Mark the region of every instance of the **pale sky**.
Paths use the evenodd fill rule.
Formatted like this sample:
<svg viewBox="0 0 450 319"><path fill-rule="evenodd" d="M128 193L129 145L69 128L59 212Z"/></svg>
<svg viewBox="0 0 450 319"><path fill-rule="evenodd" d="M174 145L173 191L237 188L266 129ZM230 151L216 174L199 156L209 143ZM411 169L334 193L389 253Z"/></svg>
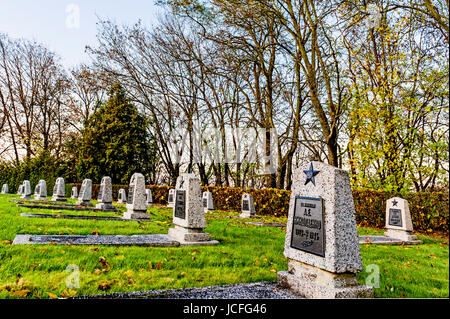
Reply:
<svg viewBox="0 0 450 319"><path fill-rule="evenodd" d="M154 5L154 0L20 0L0 0L0 33L5 33L12 38L24 38L37 41L45 45L60 56L64 65L68 68L89 60L84 51L86 45L94 45L96 40L97 25L98 17L105 19L110 19L120 23L132 24L141 19L144 25L150 27L157 24L157 14L164 10Z"/></svg>

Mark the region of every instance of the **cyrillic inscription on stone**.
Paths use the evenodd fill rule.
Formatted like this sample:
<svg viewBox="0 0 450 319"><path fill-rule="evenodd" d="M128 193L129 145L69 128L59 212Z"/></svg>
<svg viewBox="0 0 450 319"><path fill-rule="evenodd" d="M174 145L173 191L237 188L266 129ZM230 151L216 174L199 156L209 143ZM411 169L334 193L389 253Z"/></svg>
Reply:
<svg viewBox="0 0 450 319"><path fill-rule="evenodd" d="M320 198L316 198L296 196L295 201L291 241L291 247L313 254L324 257L325 255L324 244L323 205L323 200Z"/></svg>
<svg viewBox="0 0 450 319"><path fill-rule="evenodd" d="M98 195L98 200L101 200L102 198L102 191L103 187L101 185Z"/></svg>
<svg viewBox="0 0 450 319"><path fill-rule="evenodd" d="M177 190L176 192L175 211L174 213L175 217L183 219L185 219L185 201L186 203L185 197L186 193L185 190Z"/></svg>
<svg viewBox="0 0 450 319"><path fill-rule="evenodd" d="M130 185L129 189L128 200L127 199L128 204L133 204L134 187L134 185Z"/></svg>
<svg viewBox="0 0 450 319"><path fill-rule="evenodd" d="M207 206L207 198L203 198L203 207L206 208L207 208L208 204Z"/></svg>
<svg viewBox="0 0 450 319"><path fill-rule="evenodd" d="M390 208L389 211L389 225L394 226L402 227L402 218L401 211L400 209Z"/></svg>

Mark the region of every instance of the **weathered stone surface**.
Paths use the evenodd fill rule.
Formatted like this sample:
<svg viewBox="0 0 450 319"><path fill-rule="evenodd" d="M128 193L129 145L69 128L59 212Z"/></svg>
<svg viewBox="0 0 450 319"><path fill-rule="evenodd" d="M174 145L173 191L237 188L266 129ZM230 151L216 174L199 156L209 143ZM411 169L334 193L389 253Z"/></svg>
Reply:
<svg viewBox="0 0 450 319"><path fill-rule="evenodd" d="M413 228L408 201L399 197L394 197L387 200L386 205L386 229L385 236L392 238L400 239L405 242L417 242L417 236L412 234Z"/></svg>
<svg viewBox="0 0 450 319"><path fill-rule="evenodd" d="M92 180L88 179L84 179L81 187L79 196L76 205L83 206L94 206L91 201L92 197Z"/></svg>
<svg viewBox="0 0 450 319"><path fill-rule="evenodd" d="M247 193L242 194L241 207L241 211L240 218L256 218L255 213L256 213L254 204L254 200L251 194Z"/></svg>
<svg viewBox="0 0 450 319"><path fill-rule="evenodd" d="M1 193L4 194L8 194L9 190L8 184L4 184L2 185L2 189Z"/></svg>
<svg viewBox="0 0 450 319"><path fill-rule="evenodd" d="M211 211L214 211L214 207L213 202L212 193L208 191L207 191L203 193L202 202L203 208L205 213L207 213Z"/></svg>
<svg viewBox="0 0 450 319"><path fill-rule="evenodd" d="M65 183L63 178L62 177L58 177L56 181L53 190L53 194L51 200L54 201L67 201L66 197L65 196Z"/></svg>
<svg viewBox="0 0 450 319"><path fill-rule="evenodd" d="M174 207L175 197L175 189L170 189L168 195L168 203L167 207L173 208Z"/></svg>
<svg viewBox="0 0 450 319"><path fill-rule="evenodd" d="M161 247L175 247L181 244L171 239L166 234L151 234L149 235L134 235L130 236L116 235L43 235L17 235L13 241L13 245L28 244L55 244L68 245L66 244L75 245L97 245L120 246L138 246Z"/></svg>
<svg viewBox="0 0 450 319"><path fill-rule="evenodd" d="M309 298L367 298L373 296L371 287L360 286L356 285L356 273L363 269L356 226L354 205L349 177L345 171L323 163L315 161L295 171L288 216L284 251L284 255L289 259L289 268L287 272L278 272L278 281L281 286L289 288L300 295Z"/></svg>
<svg viewBox="0 0 450 319"><path fill-rule="evenodd" d="M130 181L129 192L126 206L127 210L122 217L129 219L146 219L144 218L150 219L150 217L147 213L147 198L145 188L145 176L139 173L134 173Z"/></svg>
<svg viewBox="0 0 450 319"><path fill-rule="evenodd" d="M359 285L358 284L355 274L351 273L344 273L338 274L329 272L294 260L290 260L288 266L288 271L282 271L277 273L278 284L284 288L288 288L295 293L302 297L313 299L360 298L373 298L373 289L370 287Z"/></svg>
<svg viewBox="0 0 450 319"><path fill-rule="evenodd" d="M183 174L178 177L176 185L175 200L173 211L173 223L175 227L169 229L169 236L174 239L185 245L190 243L193 245L198 245L200 241L204 244L217 244L217 241L211 241L209 233L204 233L203 230L206 226L206 221L204 211L202 205L202 196L200 182L198 178L193 174Z"/></svg>
<svg viewBox="0 0 450 319"><path fill-rule="evenodd" d="M47 198L47 185L45 180L40 180L37 185L35 189L35 192L34 196L35 200L46 200Z"/></svg>
<svg viewBox="0 0 450 319"><path fill-rule="evenodd" d="M76 186L73 186L71 192L71 197L69 198L73 199L77 199L78 197L78 190Z"/></svg>
<svg viewBox="0 0 450 319"><path fill-rule="evenodd" d="M249 283L206 287L163 290L142 291L134 292L124 292L108 294L90 295L76 297L73 299L114 299L118 298L122 299L126 298L153 299L256 299L260 300L269 299L302 299L297 295L293 294L289 289L286 289L273 282L261 282L259 283ZM222 314L227 314L228 310L224 306ZM218 309L219 316L223 309Z"/></svg>
<svg viewBox="0 0 450 319"><path fill-rule="evenodd" d="M118 211L114 205L112 205L112 182L110 177L107 176L102 178L100 186L100 190L98 196L98 202L99 202L96 206L96 208L100 209L103 211Z"/></svg>
<svg viewBox="0 0 450 319"><path fill-rule="evenodd" d="M29 181L28 180L24 180L23 185L23 190L21 198L24 199L32 199L31 194L31 186Z"/></svg>
<svg viewBox="0 0 450 319"><path fill-rule="evenodd" d="M18 187L17 195L22 195L23 189L23 184Z"/></svg>
<svg viewBox="0 0 450 319"><path fill-rule="evenodd" d="M124 189L119 189L118 195L118 199L117 203L122 204L126 204L127 202L127 198L126 193Z"/></svg>

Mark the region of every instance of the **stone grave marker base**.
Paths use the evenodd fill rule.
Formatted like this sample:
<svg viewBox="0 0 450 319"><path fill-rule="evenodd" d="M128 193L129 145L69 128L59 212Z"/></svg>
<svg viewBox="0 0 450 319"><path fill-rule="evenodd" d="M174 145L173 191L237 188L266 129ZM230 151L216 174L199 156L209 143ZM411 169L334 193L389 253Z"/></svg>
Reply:
<svg viewBox="0 0 450 319"><path fill-rule="evenodd" d="M314 299L327 299L350 298L373 298L373 291L372 287L358 285L355 273L345 273L341 274L333 273L291 259L288 264L288 271L281 271L277 273L278 282L280 286L290 289L295 293L302 297Z"/></svg>
<svg viewBox="0 0 450 319"><path fill-rule="evenodd" d="M123 217L125 219L136 219L145 220L149 220L151 219L149 215L145 212L129 210L129 211L124 212Z"/></svg>
<svg viewBox="0 0 450 319"><path fill-rule="evenodd" d="M109 203L100 203L95 206L96 209L99 209L105 212L119 212L120 210L118 209L113 205Z"/></svg>
<svg viewBox="0 0 450 319"><path fill-rule="evenodd" d="M216 240L211 240L210 233L206 233L201 229L189 228L181 227L177 225L173 228L169 228L168 233L169 237L177 241L182 245L187 245L185 246L191 245L195 246L200 245L216 245L220 243Z"/></svg>
<svg viewBox="0 0 450 319"><path fill-rule="evenodd" d="M404 240L387 236L374 236L370 235L372 236L359 236L359 244L365 244L386 245L418 245L423 243L422 240L418 240L416 236L411 236L416 238L417 239L405 240Z"/></svg>
<svg viewBox="0 0 450 319"><path fill-rule="evenodd" d="M239 218L245 219L246 218L257 218L257 216L255 215L253 215L249 213L241 213L239 216Z"/></svg>
<svg viewBox="0 0 450 319"><path fill-rule="evenodd" d="M120 246L139 246L162 247L173 247L180 246L180 243L171 239L165 234L151 234L149 235L134 235L130 236L116 235L17 235L13 241L13 245L28 244L59 244L64 245L68 244L75 245L97 245Z"/></svg>

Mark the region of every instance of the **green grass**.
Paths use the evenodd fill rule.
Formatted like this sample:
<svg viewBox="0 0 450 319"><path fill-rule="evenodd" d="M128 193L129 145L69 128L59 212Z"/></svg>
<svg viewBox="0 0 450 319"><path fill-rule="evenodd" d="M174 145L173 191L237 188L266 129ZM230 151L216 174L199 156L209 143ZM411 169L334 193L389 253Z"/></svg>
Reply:
<svg viewBox="0 0 450 319"><path fill-rule="evenodd" d="M82 212L63 210L59 211L16 207L9 199L18 199L17 195L0 195L0 298L46 298L58 296L63 297L70 294L83 295L131 291L196 287L247 282L276 281L276 271L287 270L287 260L283 255L285 233L283 228L254 226L245 224L246 220L225 218L230 215L237 216L237 212L216 211L207 215L207 230L214 239L221 241L221 245L206 247L121 247L60 245L12 246L11 242L17 234L119 234L123 235L161 233L166 233L171 225L171 210L159 207L149 209L153 222L77 220L21 217L19 213L86 214L120 217L121 213ZM361 253L364 265L377 265L380 272L380 287L374 289L375 297L389 298L394 297L448 297L449 275L448 239L419 236L425 243L419 246L381 246L361 245ZM80 272L80 288L70 290L66 288L66 280L71 274L65 270L68 265L77 265ZM260 221L286 223L286 218L264 217ZM382 230L359 228L360 234L381 234ZM370 274L365 269L357 276L362 285ZM118 205L123 211L125 205Z"/></svg>

